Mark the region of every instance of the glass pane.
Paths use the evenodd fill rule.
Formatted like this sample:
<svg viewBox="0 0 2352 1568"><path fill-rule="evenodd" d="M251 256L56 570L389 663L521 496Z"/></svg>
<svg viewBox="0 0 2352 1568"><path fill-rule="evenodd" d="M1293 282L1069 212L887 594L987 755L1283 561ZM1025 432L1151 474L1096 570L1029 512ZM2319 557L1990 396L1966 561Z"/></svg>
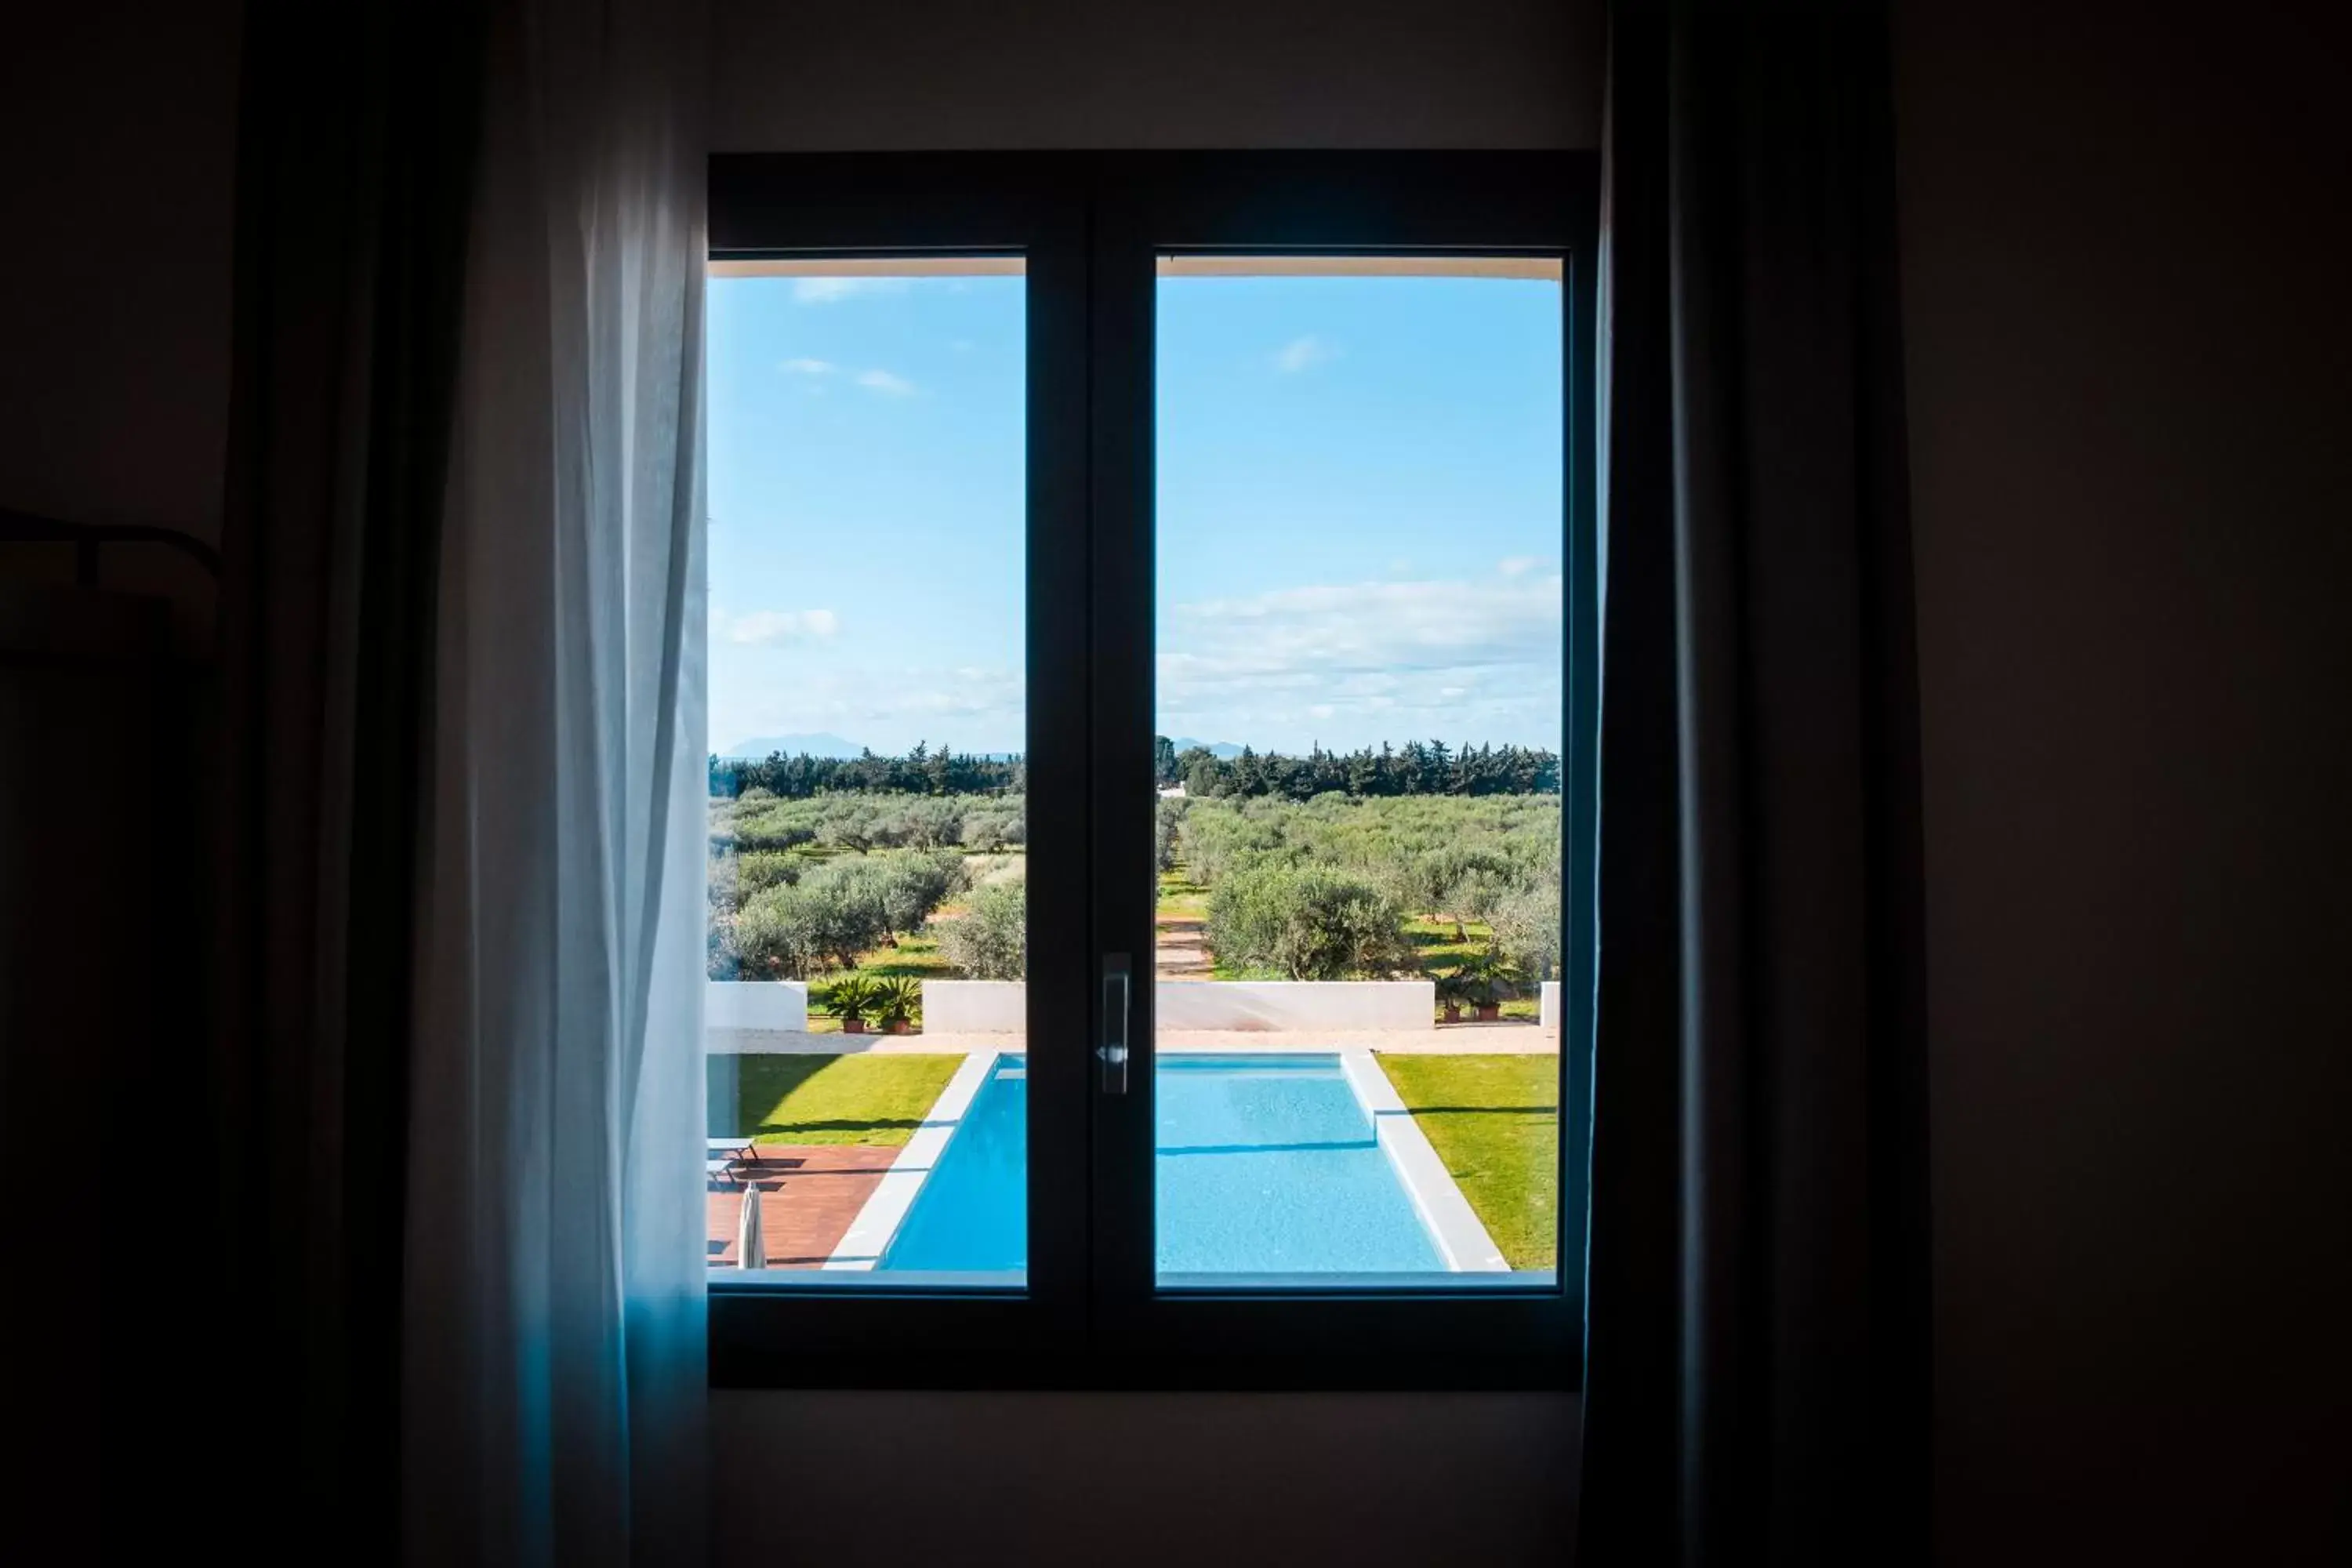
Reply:
<svg viewBox="0 0 2352 1568"><path fill-rule="evenodd" d="M714 263L709 293L710 820L708 1026L708 1253L714 1268L890 1273L898 1283L950 1275L1016 1285L1025 1273L1024 898L1024 280L1018 258Z"/></svg>
<svg viewBox="0 0 2352 1568"><path fill-rule="evenodd" d="M1330 1283L1340 1278L1452 1288L1551 1282L1558 1238L1563 584L1563 285L1557 259L1173 258L1162 259L1157 294L1157 1264L1161 1286Z"/></svg>

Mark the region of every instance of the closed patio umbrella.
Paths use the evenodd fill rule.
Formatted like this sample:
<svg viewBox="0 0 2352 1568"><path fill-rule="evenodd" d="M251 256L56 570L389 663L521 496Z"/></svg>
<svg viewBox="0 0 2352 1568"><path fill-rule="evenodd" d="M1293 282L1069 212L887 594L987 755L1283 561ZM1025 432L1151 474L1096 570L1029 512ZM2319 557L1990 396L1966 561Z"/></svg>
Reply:
<svg viewBox="0 0 2352 1568"><path fill-rule="evenodd" d="M765 1269L767 1263L760 1200L760 1189L756 1184L747 1184L739 1222L737 1243L737 1268L746 1269Z"/></svg>

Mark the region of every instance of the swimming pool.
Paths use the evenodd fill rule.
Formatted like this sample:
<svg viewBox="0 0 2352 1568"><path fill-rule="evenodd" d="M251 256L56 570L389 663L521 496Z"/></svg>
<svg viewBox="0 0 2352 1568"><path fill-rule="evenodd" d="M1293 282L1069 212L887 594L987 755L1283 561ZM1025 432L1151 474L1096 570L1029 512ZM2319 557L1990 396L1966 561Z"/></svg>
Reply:
<svg viewBox="0 0 2352 1568"><path fill-rule="evenodd" d="M1447 1190L1417 1202L1381 1138L1366 1095L1382 1091L1360 1075L1379 1073L1366 1057L1353 1083L1341 1056L1334 1054L1163 1056L1157 1065L1157 1270L1167 1274L1430 1272L1485 1264L1450 1261L1423 1211L1462 1202L1441 1170L1420 1180ZM999 1057L926 1173L909 1208L873 1267L887 1270L1017 1271L1026 1265L1025 1200L1026 1058Z"/></svg>

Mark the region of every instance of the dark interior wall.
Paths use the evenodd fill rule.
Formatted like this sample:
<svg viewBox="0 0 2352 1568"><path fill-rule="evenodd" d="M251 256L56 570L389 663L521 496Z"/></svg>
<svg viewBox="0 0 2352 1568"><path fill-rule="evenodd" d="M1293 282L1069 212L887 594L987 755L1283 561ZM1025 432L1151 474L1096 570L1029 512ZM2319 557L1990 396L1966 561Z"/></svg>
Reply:
<svg viewBox="0 0 2352 1568"><path fill-rule="evenodd" d="M2348 57L2333 8L2091 7L1908 0L1897 7L1901 203L1924 708L1931 961L1940 1560L1948 1563L2280 1562L2352 1561L2346 1357L2352 1037L2344 992L2352 972L2352 326L2344 261L2352 165L2341 101Z"/></svg>
<svg viewBox="0 0 2352 1568"><path fill-rule="evenodd" d="M1507 1564L1567 1562L1571 1554L1578 1411L1575 1400L1538 1395L1172 1394L730 1394L716 1398L717 1562L753 1562L785 1546L799 1560L827 1563L988 1563L1075 1568L1110 1564L1306 1568L1321 1564Z"/></svg>
<svg viewBox="0 0 2352 1568"><path fill-rule="evenodd" d="M12 9L0 65L0 505L83 521L160 525L217 540L227 416L238 0L89 0Z"/></svg>
<svg viewBox="0 0 2352 1568"><path fill-rule="evenodd" d="M211 707L200 656L209 638L214 586L204 570L175 551L136 544L104 551L100 590L76 588L69 546L0 543L0 1188L11 1195L0 1248L14 1280L47 1279L0 1299L0 1340L14 1351L7 1394L10 1430L38 1437L38 1458L0 1480L0 1542L73 1541L86 1558L91 1524L113 1541L130 1516L100 1452L121 1408L176 1410L174 1370L189 1352L134 1302L130 1276L176 1268L170 1248L101 1247L97 1215L163 1205L155 1236L201 1226L203 1180L168 1156L91 1163L79 1128L131 1118L176 1151L202 1148L179 1123L197 1100L196 965L209 941L195 876ZM0 509L83 522L153 525L217 541L226 428L237 0L90 0L9 7L0 35ZM175 1481L139 1468L138 1500L166 1514Z"/></svg>
<svg viewBox="0 0 2352 1568"><path fill-rule="evenodd" d="M1587 147L1598 144L1602 25L1599 0L913 0L895 5L809 5L773 0L716 0L715 144L727 151L1252 147Z"/></svg>

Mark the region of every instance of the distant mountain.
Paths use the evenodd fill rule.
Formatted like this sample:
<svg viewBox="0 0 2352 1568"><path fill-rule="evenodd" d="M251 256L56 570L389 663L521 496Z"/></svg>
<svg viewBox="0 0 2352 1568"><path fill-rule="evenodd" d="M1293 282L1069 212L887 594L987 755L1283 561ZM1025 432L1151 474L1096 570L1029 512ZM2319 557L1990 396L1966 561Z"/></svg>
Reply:
<svg viewBox="0 0 2352 1568"><path fill-rule="evenodd" d="M788 756L802 755L827 758L853 759L862 754L862 747L832 732L814 732L749 738L719 753L722 758L762 761L774 752Z"/></svg>
<svg viewBox="0 0 2352 1568"><path fill-rule="evenodd" d="M1203 742L1187 737L1171 737L1171 744L1179 754L1192 749L1205 749L1219 760L1230 760L1239 756L1244 748L1240 744L1221 742Z"/></svg>

